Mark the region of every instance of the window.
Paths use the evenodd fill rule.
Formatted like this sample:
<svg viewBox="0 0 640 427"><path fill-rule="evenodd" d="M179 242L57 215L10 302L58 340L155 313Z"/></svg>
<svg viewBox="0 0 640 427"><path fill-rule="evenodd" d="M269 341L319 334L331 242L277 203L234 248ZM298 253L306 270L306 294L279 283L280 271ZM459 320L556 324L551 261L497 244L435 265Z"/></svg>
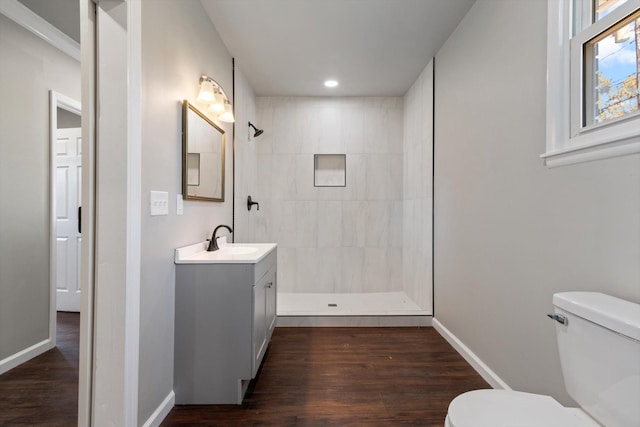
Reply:
<svg viewBox="0 0 640 427"><path fill-rule="evenodd" d="M546 153L542 155L548 167L557 166L640 152L640 21L640 0L548 0L547 113L547 142Z"/></svg>

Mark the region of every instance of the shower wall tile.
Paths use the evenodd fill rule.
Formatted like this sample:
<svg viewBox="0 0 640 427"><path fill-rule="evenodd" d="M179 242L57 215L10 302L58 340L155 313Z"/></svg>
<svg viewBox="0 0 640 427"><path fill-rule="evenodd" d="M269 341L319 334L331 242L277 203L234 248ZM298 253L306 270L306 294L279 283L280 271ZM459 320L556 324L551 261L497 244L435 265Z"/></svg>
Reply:
<svg viewBox="0 0 640 427"><path fill-rule="evenodd" d="M344 247L340 248L341 260L343 264L341 281L339 283L336 292L345 293L359 293L363 292L364 253L366 251L361 247Z"/></svg>
<svg viewBox="0 0 640 427"><path fill-rule="evenodd" d="M285 105L276 107L273 114L274 136L275 138L272 144L272 149L274 153L281 154L295 154L300 152L300 146L298 142L301 136L300 114L294 106Z"/></svg>
<svg viewBox="0 0 640 427"><path fill-rule="evenodd" d="M262 208L260 211L256 211L253 215L249 217L249 227L250 233L246 241L247 242L263 243L276 242L271 237L269 232L272 228L269 223L270 215L266 212L271 212L270 201L263 200L261 203ZM238 206L243 207L243 201L241 201Z"/></svg>
<svg viewBox="0 0 640 427"><path fill-rule="evenodd" d="M342 272L343 264L341 258L341 251L330 248L320 248L316 250L316 272L314 289L317 289L317 292L326 293L332 293L336 291L342 278Z"/></svg>
<svg viewBox="0 0 640 427"><path fill-rule="evenodd" d="M366 154L346 154L346 178L347 186L345 187L342 200L348 201L355 200L365 200L366 196L367 180Z"/></svg>
<svg viewBox="0 0 640 427"><path fill-rule="evenodd" d="M287 201L296 200L298 195L296 176L296 154L272 154L272 170L264 170L264 174L271 174L271 198L274 200L280 200Z"/></svg>
<svg viewBox="0 0 640 427"><path fill-rule="evenodd" d="M392 283L390 282L391 278L390 274L391 268L389 260L387 258L387 252L385 248L365 248L364 253L363 282L363 292L382 292L386 291Z"/></svg>
<svg viewBox="0 0 640 427"><path fill-rule="evenodd" d="M342 243L342 202L334 201L318 202L317 217L317 247L322 248L340 248Z"/></svg>
<svg viewBox="0 0 640 427"><path fill-rule="evenodd" d="M259 154L256 171L256 180L249 192L255 193L256 200L272 200L272 183L274 176L270 171L272 171L274 167L274 156L271 154Z"/></svg>
<svg viewBox="0 0 640 427"><path fill-rule="evenodd" d="M404 116L402 107L398 108L388 110L388 116L389 136L386 141L387 143L387 152L390 153L403 155L403 118Z"/></svg>
<svg viewBox="0 0 640 427"><path fill-rule="evenodd" d="M388 246L395 248L403 248L403 213L404 205L403 201L391 201L391 207L390 234Z"/></svg>
<svg viewBox="0 0 640 427"><path fill-rule="evenodd" d="M247 219L242 211L238 216L243 222L249 221L249 240L279 243L279 287L284 292L363 292L404 290L422 307L431 307L431 245L424 242L431 242L431 134L430 85L422 75L405 98L297 98L285 97L256 99L257 125L266 131L260 138L252 139L250 135L240 135L248 144L237 148L238 158L255 158L242 165L245 175L236 182L237 188L257 194L253 197L261 203L261 210L251 212ZM313 188L313 154L347 154L347 186L343 188Z"/></svg>
<svg viewBox="0 0 640 427"><path fill-rule="evenodd" d="M344 152L344 145L340 137L341 136L342 118L341 110L334 105L326 105L315 109L315 117L320 126L319 131L319 139L316 154L332 154Z"/></svg>
<svg viewBox="0 0 640 427"><path fill-rule="evenodd" d="M267 226L269 227L268 233L268 237L272 239L277 243L285 247L297 247L298 240L297 233L297 229L296 202L292 201L286 201L278 202L274 200L271 206L271 210L268 216Z"/></svg>
<svg viewBox="0 0 640 427"><path fill-rule="evenodd" d="M318 199L314 193L314 169L313 171L314 158L313 154L299 154L295 156L295 175L289 178L295 180L296 188L296 193L294 197L297 200L316 200Z"/></svg>
<svg viewBox="0 0 640 427"><path fill-rule="evenodd" d="M277 288L279 292L295 292L295 284L296 248L278 247L277 260Z"/></svg>
<svg viewBox="0 0 640 427"><path fill-rule="evenodd" d="M365 153L364 144L365 140L364 135L364 113L361 108L354 106L350 106L343 110L343 116L341 138L344 145L344 152L348 154L361 154Z"/></svg>
<svg viewBox="0 0 640 427"><path fill-rule="evenodd" d="M390 267L389 276L389 282L384 291L402 291L404 287L403 280L403 247L398 247L396 248L387 248L387 263Z"/></svg>
<svg viewBox="0 0 640 427"><path fill-rule="evenodd" d="M252 215L254 237L258 241L275 241L281 249L294 251L285 255L292 263L279 265L282 287L293 292L366 292L396 288L398 280L390 284L390 275L402 266L403 153L402 142L404 131L402 117L404 107L402 98L373 97L359 98L268 97L256 99L256 107L265 133L255 140L257 147L257 171L254 178L257 191L268 212ZM313 187L313 154L342 154L346 154L346 187ZM398 262L398 267L388 266L389 262Z"/></svg>
<svg viewBox="0 0 640 427"><path fill-rule="evenodd" d="M257 125L265 132L257 139L252 139L252 141L255 145L259 154L270 154L274 151L272 146L275 139L274 133L276 132L273 123L273 109L262 106L263 102L262 103L259 97L256 102L257 114Z"/></svg>
<svg viewBox="0 0 640 427"><path fill-rule="evenodd" d="M318 202L314 201L297 201L292 203L295 205L294 218L289 220L295 224L294 233L294 246L300 248L304 247L313 248L317 247L318 233L318 225L317 221L318 209Z"/></svg>
<svg viewBox="0 0 640 427"><path fill-rule="evenodd" d="M403 154L388 154L389 168L389 178L387 184L387 192L389 200L403 200Z"/></svg>
<svg viewBox="0 0 640 427"><path fill-rule="evenodd" d="M389 245L391 234L391 203L387 201L373 201L367 202L366 221L366 236L365 243L366 247L384 247Z"/></svg>
<svg viewBox="0 0 640 427"><path fill-rule="evenodd" d="M402 276L403 291L421 308L428 311L432 309L432 171L432 159L433 147L432 143L433 127L432 123L433 111L433 82L432 61L404 97L404 124L403 167L403 209L402 233L403 237Z"/></svg>
<svg viewBox="0 0 640 427"><path fill-rule="evenodd" d="M390 198L388 192L391 165L389 163L390 157L380 154L371 154L366 156L366 173L367 177L365 195L365 200L386 200Z"/></svg>
<svg viewBox="0 0 640 427"><path fill-rule="evenodd" d="M236 76L236 108L235 113L237 121L246 125L234 127L235 136L230 131L225 134L226 150L231 150L235 145L235 153L242 161L236 164L233 172L235 183L235 195L231 193L225 194L225 198L230 199L235 196L234 205L239 206L245 201L250 189L254 190L254 184L256 180L257 158L257 148L249 139L246 130L248 120L256 120L257 114L255 96L249 84L242 73L238 72ZM236 242L248 242L252 234L253 224L246 209L240 209L236 211L233 227L234 229L233 238ZM227 163L227 170L231 170L234 166Z"/></svg>
<svg viewBox="0 0 640 427"><path fill-rule="evenodd" d="M348 201L341 204L342 210L342 248L357 247L361 248L365 247L367 232L367 209L368 203L363 201Z"/></svg>
<svg viewBox="0 0 640 427"><path fill-rule="evenodd" d="M295 248L295 265L293 266L295 281L292 286L292 292L302 293L325 292L319 288L319 282L317 278L318 271L321 267L318 256L318 248Z"/></svg>

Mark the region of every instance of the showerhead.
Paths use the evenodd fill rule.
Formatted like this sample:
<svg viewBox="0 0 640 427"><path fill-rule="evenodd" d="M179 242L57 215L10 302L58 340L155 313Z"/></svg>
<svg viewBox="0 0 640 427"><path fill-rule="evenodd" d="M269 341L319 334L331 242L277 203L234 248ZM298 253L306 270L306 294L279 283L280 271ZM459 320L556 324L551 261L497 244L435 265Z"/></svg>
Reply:
<svg viewBox="0 0 640 427"><path fill-rule="evenodd" d="M248 123L249 127L250 127L254 129L254 133L253 136L254 138L260 136L264 131L263 129L259 129L250 122Z"/></svg>

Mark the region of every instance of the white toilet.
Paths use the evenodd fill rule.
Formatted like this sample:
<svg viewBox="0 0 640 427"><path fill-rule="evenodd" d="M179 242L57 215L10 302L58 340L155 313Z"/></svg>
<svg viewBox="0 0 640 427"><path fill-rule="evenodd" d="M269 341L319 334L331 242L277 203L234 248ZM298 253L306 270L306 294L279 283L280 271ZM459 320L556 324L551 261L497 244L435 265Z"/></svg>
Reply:
<svg viewBox="0 0 640 427"><path fill-rule="evenodd" d="M599 293L587 292L566 292L553 295L554 314L549 316L556 320L556 329L561 365L566 389L570 396L579 404L581 408L566 408L549 396L503 390L476 390L459 395L450 403L444 427L640 427L640 305Z"/></svg>

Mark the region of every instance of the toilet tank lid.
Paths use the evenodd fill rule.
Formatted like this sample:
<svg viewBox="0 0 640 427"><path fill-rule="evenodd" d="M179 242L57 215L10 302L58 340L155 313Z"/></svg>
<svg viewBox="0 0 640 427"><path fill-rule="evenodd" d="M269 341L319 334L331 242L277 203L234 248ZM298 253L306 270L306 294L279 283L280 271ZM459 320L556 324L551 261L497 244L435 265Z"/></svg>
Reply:
<svg viewBox="0 0 640 427"><path fill-rule="evenodd" d="M553 305L570 313L595 323L621 334L634 339L640 341L640 304L631 302L601 293L593 292L562 292L553 295Z"/></svg>

